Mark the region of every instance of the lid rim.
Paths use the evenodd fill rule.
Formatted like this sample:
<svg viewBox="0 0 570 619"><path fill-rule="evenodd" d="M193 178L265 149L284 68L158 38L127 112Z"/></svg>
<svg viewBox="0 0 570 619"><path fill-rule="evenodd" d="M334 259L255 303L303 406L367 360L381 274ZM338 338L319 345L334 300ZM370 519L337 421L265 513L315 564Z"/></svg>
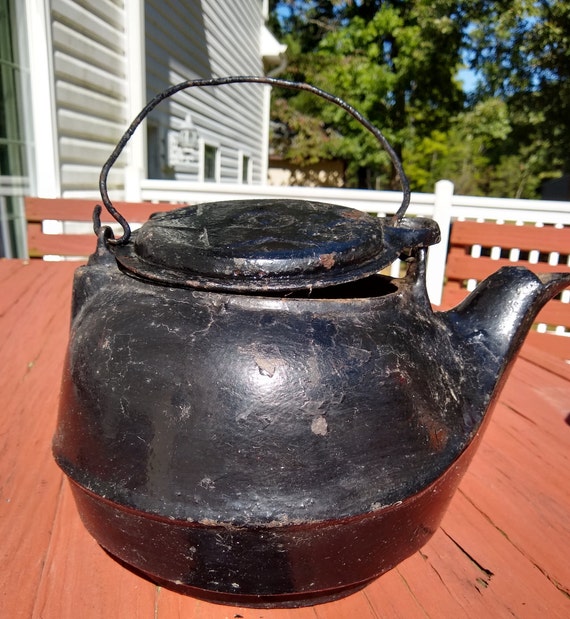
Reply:
<svg viewBox="0 0 570 619"><path fill-rule="evenodd" d="M380 218L359 210L337 205L291 199L277 200L258 199L217 202L184 207L162 213L150 219L132 235L127 243L109 247L123 271L139 279L163 285L233 292L284 292L330 287L355 281L379 272L393 262L405 250L430 245L437 241L438 228L435 222L419 219L403 220L394 226L388 217Z"/></svg>
<svg viewBox="0 0 570 619"><path fill-rule="evenodd" d="M224 292L255 292L266 291L286 293L290 291L314 288L324 288L351 282L376 274L388 265L383 262L388 257L383 252L382 261L377 258L362 264L355 264L351 269L345 265L340 272L324 269L318 272L302 272L277 275L271 274L248 275L243 273L236 275L218 273L213 276L205 276L198 273L183 272L158 266L143 260L130 250L129 244L113 248L115 259L124 272L140 280L162 285ZM388 264L398 257L398 252L394 252Z"/></svg>

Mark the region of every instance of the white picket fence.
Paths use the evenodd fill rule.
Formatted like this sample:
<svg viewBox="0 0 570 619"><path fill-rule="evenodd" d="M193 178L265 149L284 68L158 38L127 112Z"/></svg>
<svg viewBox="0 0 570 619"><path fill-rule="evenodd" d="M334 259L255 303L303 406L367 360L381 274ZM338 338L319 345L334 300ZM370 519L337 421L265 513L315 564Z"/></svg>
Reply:
<svg viewBox="0 0 570 619"><path fill-rule="evenodd" d="M453 184L445 179L436 183L434 193L412 193L410 204L406 215L427 217L436 220L440 226L442 238L440 243L430 248L427 267L427 284L430 300L437 305L441 301L450 228L453 219L468 220L523 223L538 225L570 226L570 202L495 198L455 195ZM381 216L394 213L401 203L401 193L390 191L373 191L369 190L236 184L220 184L154 180L142 180L139 196L129 196L129 200L193 204L217 201L247 199L301 199L343 205ZM397 276L401 269L397 261L392 266L392 275Z"/></svg>

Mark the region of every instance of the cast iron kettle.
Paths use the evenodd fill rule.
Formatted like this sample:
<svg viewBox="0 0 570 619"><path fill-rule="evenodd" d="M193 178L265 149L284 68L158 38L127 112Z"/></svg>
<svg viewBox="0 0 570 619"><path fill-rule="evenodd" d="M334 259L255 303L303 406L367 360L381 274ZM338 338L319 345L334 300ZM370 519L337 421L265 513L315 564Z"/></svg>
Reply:
<svg viewBox="0 0 570 619"><path fill-rule="evenodd" d="M215 602L263 607L300 606L330 601L355 592L418 550L433 534L473 454L510 365L541 306L570 283L569 275L551 274L538 277L523 267L503 268L480 285L467 300L449 312L433 312L426 292L424 263L427 247L440 240L437 225L427 219L403 217L411 195L400 163L381 133L346 103L311 86L261 77L235 77L179 83L153 99L134 121L100 174L103 204L124 228L120 239L99 222L100 206L94 212L98 249L75 275L70 343L63 379L60 413L53 448L56 461L70 479L78 509L86 528L109 553L155 582ZM106 188L107 172L143 117L164 98L184 88L251 81L305 90L338 104L371 131L389 153L403 182L404 200L396 215L381 220L350 208L295 200L234 201L188 206L154 216L135 233L109 201ZM407 275L396 280L377 273L401 254L408 258Z"/></svg>

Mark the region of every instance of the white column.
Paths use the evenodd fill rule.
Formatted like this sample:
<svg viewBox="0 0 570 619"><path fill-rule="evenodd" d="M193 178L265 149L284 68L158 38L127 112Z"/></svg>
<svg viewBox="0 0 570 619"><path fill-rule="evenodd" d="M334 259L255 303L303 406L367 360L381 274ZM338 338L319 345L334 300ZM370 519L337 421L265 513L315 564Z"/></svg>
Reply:
<svg viewBox="0 0 570 619"><path fill-rule="evenodd" d="M19 22L27 44L30 73L30 88L28 112L30 116L32 151L30 159L32 183L31 192L40 197L60 197L61 191L54 73L53 64L53 52L51 32L51 14L48 0L23 0L24 20Z"/></svg>
<svg viewBox="0 0 570 619"><path fill-rule="evenodd" d="M268 168L269 146L270 109L271 101L271 86L262 86L263 92L263 115L262 138L261 161L261 169L260 176L262 185L266 185L268 182Z"/></svg>
<svg viewBox="0 0 570 619"><path fill-rule="evenodd" d="M454 188L453 182L446 180L441 180L436 183L435 188L434 220L438 223L441 231L441 239L440 243L429 248L426 273L426 282L428 295L432 304L437 305L441 304L450 229L452 200Z"/></svg>
<svg viewBox="0 0 570 619"><path fill-rule="evenodd" d="M144 0L126 0L125 5L125 48L127 72L126 84L127 88L127 125L136 117L146 103L145 56L145 49ZM147 175L147 157L146 122L143 122L137 129L131 138L127 148L124 187L125 200L137 202L141 200L141 182Z"/></svg>

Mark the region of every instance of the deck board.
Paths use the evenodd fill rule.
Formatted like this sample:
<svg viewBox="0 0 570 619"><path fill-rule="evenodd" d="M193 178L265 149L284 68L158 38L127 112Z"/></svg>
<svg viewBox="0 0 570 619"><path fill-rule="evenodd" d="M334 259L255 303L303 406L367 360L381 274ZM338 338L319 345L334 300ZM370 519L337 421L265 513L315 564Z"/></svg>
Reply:
<svg viewBox="0 0 570 619"><path fill-rule="evenodd" d="M369 585L363 592L373 608L375 608L380 618L387 617L394 619L425 619L426 613L401 571L400 566L384 575L381 580ZM413 561L413 557L405 562L409 566Z"/></svg>
<svg viewBox="0 0 570 619"><path fill-rule="evenodd" d="M62 476L53 464L50 447L64 351L61 346L66 337L68 313L56 319L52 314L40 310L38 301L55 306L62 295L68 300L69 284L58 279L54 287L41 271L29 265L8 272L8 277L2 277L2 301L0 305L3 338L0 388L9 417L4 419L0 433L0 520L0 534L2 556L20 558L10 564L10 574L20 593L15 606L9 604L3 608L9 617L31 617L37 589L43 571L63 480ZM24 290L24 294L14 298L10 295L11 288L16 286ZM26 523L26 526L14 526L14 519ZM26 322L25 329L18 328L22 320ZM73 273L68 267L66 277ZM41 374L42 380L35 380Z"/></svg>
<svg viewBox="0 0 570 619"><path fill-rule="evenodd" d="M215 605L160 588L110 558L86 532L77 514L68 483L52 459L50 445L57 412L58 389L68 335L71 281L75 264L13 261L0 261L0 391L3 402L0 437L0 616L49 619L99 619L103 617L133 619L261 619L384 619L502 617L567 619L570 615L570 488L567 477L570 466L570 380L566 363L526 344L514 367L479 448L441 525L428 544L421 550L357 594L337 602L302 609L263 610Z"/></svg>
<svg viewBox="0 0 570 619"><path fill-rule="evenodd" d="M44 570L37 592L34 616L43 617L67 617L80 616L86 619L106 617L142 617L149 615L149 609L154 608L157 589L155 585L137 576L111 559L87 533L78 517L68 483L64 483L61 499L46 559L48 569ZM81 614L76 614L77 597L66 595L70 589L78 592L83 600Z"/></svg>

